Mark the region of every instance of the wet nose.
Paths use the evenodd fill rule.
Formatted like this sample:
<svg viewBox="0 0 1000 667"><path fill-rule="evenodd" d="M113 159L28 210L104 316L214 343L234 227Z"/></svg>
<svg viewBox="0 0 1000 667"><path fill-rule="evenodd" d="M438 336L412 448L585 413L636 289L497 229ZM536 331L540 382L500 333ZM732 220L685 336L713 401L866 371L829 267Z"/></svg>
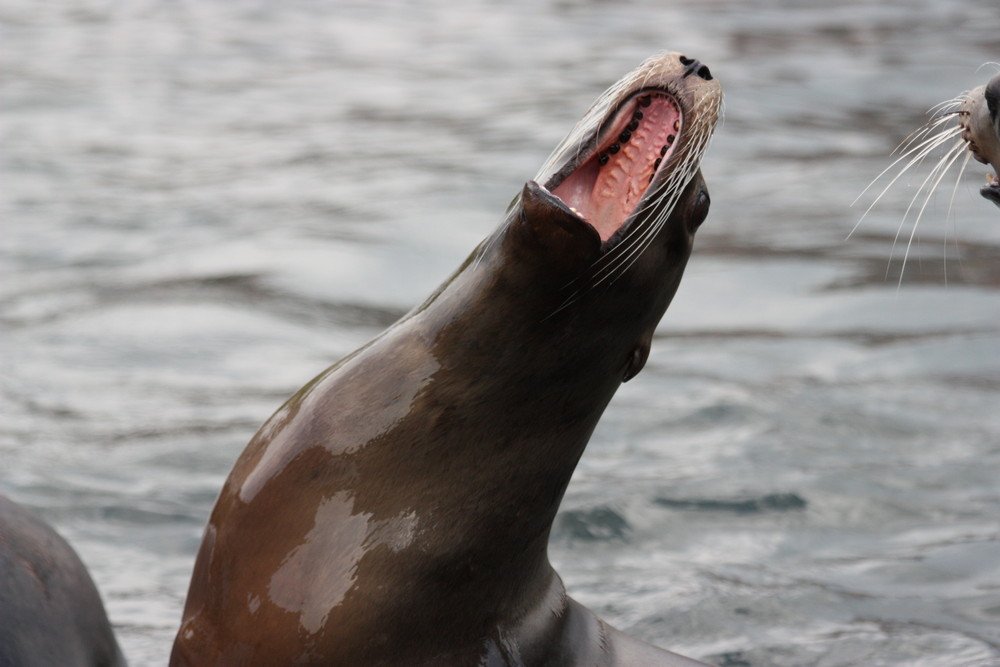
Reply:
<svg viewBox="0 0 1000 667"><path fill-rule="evenodd" d="M684 56L680 56L680 61L684 68L684 78L692 74L695 74L704 80L709 81L713 79L709 68L696 59L691 59Z"/></svg>

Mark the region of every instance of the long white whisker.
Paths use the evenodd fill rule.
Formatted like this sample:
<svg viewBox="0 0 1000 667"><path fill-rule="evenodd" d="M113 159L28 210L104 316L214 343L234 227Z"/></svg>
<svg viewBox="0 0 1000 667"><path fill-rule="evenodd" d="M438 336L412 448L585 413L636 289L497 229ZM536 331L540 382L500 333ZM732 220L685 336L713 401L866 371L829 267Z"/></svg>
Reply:
<svg viewBox="0 0 1000 667"><path fill-rule="evenodd" d="M917 214L905 251L900 272L899 286L901 286L907 260L918 225L934 192L949 168L960 155L964 147L964 142L959 141L947 152L921 184L905 213L897 231L896 239L898 239L899 232L916 200L924 190L928 183L932 183ZM897 241L894 239L893 249Z"/></svg>
<svg viewBox="0 0 1000 667"><path fill-rule="evenodd" d="M872 181L859 195L852 203L853 206L880 178L890 171L900 162L905 160L914 153L921 153L925 154L933 150L940 143L947 140L950 136L961 133L961 128L957 126L947 129L922 141L914 147L907 150L903 153L878 175ZM909 169L909 165L903 169Z"/></svg>
<svg viewBox="0 0 1000 667"><path fill-rule="evenodd" d="M633 230L627 238L622 240L611 253L601 258L597 265L608 264L595 273L595 278L600 278L617 272L622 262L635 253L637 248L643 248L643 240L650 230ZM680 165L661 183L657 185L654 192L647 194L642 208L633 213L633 217L639 215L659 202L663 192L673 192L672 200L665 203L664 210L672 210L678 196L677 187L678 176L683 176L688 170L687 166L690 156L683 158Z"/></svg>
<svg viewBox="0 0 1000 667"><path fill-rule="evenodd" d="M698 164L702 149L699 144L703 144L702 135L696 135L695 149L670 176L675 177L665 181L660 187L665 188L670 192L670 199L665 202L660 214L644 230L640 230L623 250L616 254L616 261L597 273L595 287L625 272L638 258L648 246L671 214L681 194L696 171L693 167ZM622 248L621 244L617 247Z"/></svg>
<svg viewBox="0 0 1000 667"><path fill-rule="evenodd" d="M934 117L912 132L890 153L890 156L906 151L912 145L918 141L923 137L929 134L936 128L942 124L950 121L957 112L950 111Z"/></svg>
<svg viewBox="0 0 1000 667"><path fill-rule="evenodd" d="M962 132L960 126L943 131L926 140L916 147L906 152L896 160L885 170L875 178L865 191L869 189L874 183L897 164L905 159L910 158L909 162L895 175L867 208L846 237L850 238L873 208L891 188L909 169L923 161L929 153L933 152L936 148ZM913 153L917 154L911 157Z"/></svg>
<svg viewBox="0 0 1000 667"><path fill-rule="evenodd" d="M971 158L971 152L966 152L965 157L961 164L952 193L949 203L948 216L948 225L946 225L946 230L944 242L944 251L943 255L944 261L944 273L945 285L947 286L948 277L947 264L947 252L948 232L949 226L955 233L955 220L953 214L953 210L956 199L958 188L964 173ZM957 244L957 232L955 236Z"/></svg>
<svg viewBox="0 0 1000 667"><path fill-rule="evenodd" d="M585 292L611 284L627 271L653 242L671 216L691 180L697 175L699 166L715 128L713 124L697 124L682 133L688 135L675 145L671 165L664 165L662 178L643 193L640 205L629 214L630 222L622 238L618 239L607 252L598 257L587 272L573 280L567 287L570 291L566 299L549 317L563 310L579 299ZM582 144L587 136L595 137L602 131L598 126L612 116L612 107L628 93L643 89L657 74L649 70L642 78L614 87L594 105L588 115L600 115L599 121L580 123L554 152L536 178L541 183L544 176L551 176L554 169L566 164L565 155L571 152L569 146ZM722 101L721 95L697 100L686 115L693 119L700 119L704 113L710 113L717 122ZM593 149L592 140L587 140L589 147L583 150Z"/></svg>

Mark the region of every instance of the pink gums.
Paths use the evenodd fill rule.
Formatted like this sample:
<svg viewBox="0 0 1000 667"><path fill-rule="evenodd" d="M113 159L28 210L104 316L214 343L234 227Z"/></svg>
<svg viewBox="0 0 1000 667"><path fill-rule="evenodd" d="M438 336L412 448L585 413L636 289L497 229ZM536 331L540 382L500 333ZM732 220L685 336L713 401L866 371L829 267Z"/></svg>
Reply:
<svg viewBox="0 0 1000 667"><path fill-rule="evenodd" d="M624 223L637 206L661 163L669 158L680 128L681 112L671 96L660 92L645 92L630 99L618 113L601 147L553 190L553 194L573 209L598 231L602 240L608 240ZM633 130L626 129L636 119L639 125ZM636 112L641 112L641 119L636 117ZM618 146L617 152L612 153L614 146Z"/></svg>

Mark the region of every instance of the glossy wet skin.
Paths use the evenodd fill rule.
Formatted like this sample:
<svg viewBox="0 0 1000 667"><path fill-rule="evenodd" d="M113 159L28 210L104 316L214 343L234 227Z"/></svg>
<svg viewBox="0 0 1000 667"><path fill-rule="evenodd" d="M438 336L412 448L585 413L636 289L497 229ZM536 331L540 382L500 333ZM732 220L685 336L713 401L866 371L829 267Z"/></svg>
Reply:
<svg viewBox="0 0 1000 667"><path fill-rule="evenodd" d="M980 190L983 196L1000 206L1000 149L1000 74L996 74L986 85L977 88L970 92L960 111L960 123L963 128L962 136L968 143L968 147L972 154L978 161L992 166L994 173L989 175L987 184Z"/></svg>
<svg viewBox="0 0 1000 667"><path fill-rule="evenodd" d="M673 53L645 63L599 100L533 182L528 182L496 232L424 303L363 348L336 364L294 395L257 433L230 474L206 530L171 663L454 665L694 664L620 634L568 598L546 555L549 531L564 491L594 427L618 386L641 370L655 328L679 284L698 227L708 213L708 194L697 166L718 116L721 90L702 65ZM658 122L647 127L628 163L600 160L609 140L621 137L618 113L624 108L630 124L642 90L664 95ZM628 212L608 192L624 195L640 177L648 184ZM671 131L675 140L654 169L651 148Z"/></svg>

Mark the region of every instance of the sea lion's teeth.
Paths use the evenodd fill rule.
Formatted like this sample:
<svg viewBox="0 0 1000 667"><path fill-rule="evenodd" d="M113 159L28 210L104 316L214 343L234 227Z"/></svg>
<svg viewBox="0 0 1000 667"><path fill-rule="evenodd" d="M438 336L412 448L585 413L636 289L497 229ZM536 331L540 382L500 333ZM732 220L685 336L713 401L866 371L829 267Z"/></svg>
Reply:
<svg viewBox="0 0 1000 667"><path fill-rule="evenodd" d="M607 164L609 160L609 156L605 153L601 153L598 157L599 164L603 166Z"/></svg>
<svg viewBox="0 0 1000 667"><path fill-rule="evenodd" d="M628 143L632 135L628 130L622 132L619 136L619 141L624 144L624 143Z"/></svg>
<svg viewBox="0 0 1000 667"><path fill-rule="evenodd" d="M674 143L675 139L675 135L668 135L666 141L667 139L667 145L671 145Z"/></svg>
<svg viewBox="0 0 1000 667"><path fill-rule="evenodd" d="M633 119L629 124L626 129L630 132L633 132L638 128L639 124L638 119Z"/></svg>
<svg viewBox="0 0 1000 667"><path fill-rule="evenodd" d="M673 128L675 132L679 132L680 128L680 119L676 119L673 125Z"/></svg>
<svg viewBox="0 0 1000 667"><path fill-rule="evenodd" d="M660 157L666 156L665 155L668 149L668 145L663 145L661 148L659 155L660 155Z"/></svg>
<svg viewBox="0 0 1000 667"><path fill-rule="evenodd" d="M648 107L652 101L651 96L647 95L639 98L638 101L639 105L643 107Z"/></svg>
<svg viewBox="0 0 1000 667"><path fill-rule="evenodd" d="M642 120L644 116L644 115L641 110L637 109L634 113L632 118L636 121Z"/></svg>
<svg viewBox="0 0 1000 667"><path fill-rule="evenodd" d="M608 150L611 154L615 154L618 153L621 147L618 143L615 143L610 146Z"/></svg>

